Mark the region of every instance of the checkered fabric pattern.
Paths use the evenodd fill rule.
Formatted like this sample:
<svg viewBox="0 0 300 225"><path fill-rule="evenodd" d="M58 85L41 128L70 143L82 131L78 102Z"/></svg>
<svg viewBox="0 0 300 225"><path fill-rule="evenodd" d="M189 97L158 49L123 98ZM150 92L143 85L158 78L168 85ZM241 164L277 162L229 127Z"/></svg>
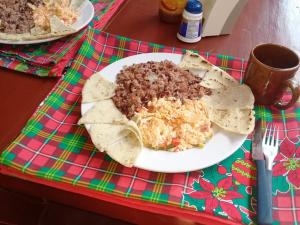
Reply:
<svg viewBox="0 0 300 225"><path fill-rule="evenodd" d="M95 196L99 192L103 192L129 199L136 199L183 210L187 210L197 216L201 211L245 224L250 224L256 221L256 201L255 197L256 171L255 164L251 158L251 141L250 136L245 142L232 156L216 165L202 170L184 173L170 174L151 172L136 168L126 168L119 164L103 153L98 152L93 145L85 128L76 124L80 116L81 92L84 82L93 74L108 65L122 58L137 54L151 52L166 52L181 53L185 50L131 39L113 35L89 28L86 39L73 63L65 76L61 78L58 85L36 111L15 141L3 151L1 158L1 167L20 171L27 175L57 182L57 188L62 183L80 187L95 191ZM300 164L299 140L300 102L287 111L278 111L260 106L256 107L256 116L262 119L265 127L267 122L272 122L280 127L280 136L281 142L280 157L276 158L275 163L278 168L274 173L273 185L274 203L274 215L275 223L288 224L300 222L300 211L299 204L300 194L298 181ZM214 55L207 53L200 53L211 62L221 67L237 79L242 80L243 74L246 64L245 60L223 55Z"/></svg>
<svg viewBox="0 0 300 225"><path fill-rule="evenodd" d="M294 224L299 224L300 212L300 190L298 189L291 189L291 193L289 193L289 195L281 193L278 193L277 197L275 198L274 199L273 207L274 213L273 213L276 220L282 222L279 224L287 224L285 225ZM290 195L291 197L288 196Z"/></svg>
<svg viewBox="0 0 300 225"><path fill-rule="evenodd" d="M70 36L55 41L33 45L0 45L0 66L27 73L28 74L35 74L39 76L53 76L58 77L62 75L65 68L70 65L71 61L75 56L86 36L86 28L85 30ZM95 11L95 16L89 25L97 29L101 29L106 25L108 21L118 8L125 0L92 0Z"/></svg>

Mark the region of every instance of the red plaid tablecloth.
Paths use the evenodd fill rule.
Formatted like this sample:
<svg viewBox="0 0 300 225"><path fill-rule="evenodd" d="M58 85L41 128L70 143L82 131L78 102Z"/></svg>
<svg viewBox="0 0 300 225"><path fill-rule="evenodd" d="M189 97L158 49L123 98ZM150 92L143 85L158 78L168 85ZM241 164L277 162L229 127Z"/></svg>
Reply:
<svg viewBox="0 0 300 225"><path fill-rule="evenodd" d="M83 31L59 40L40 44L26 45L6 45L4 44L0 45L0 66L27 73L28 74L35 74L39 76L53 76L57 77L61 76L65 68L69 65L84 41L86 34L86 28ZM97 29L102 29L125 0L91 0L94 6L95 12L95 16L89 25Z"/></svg>
<svg viewBox="0 0 300 225"><path fill-rule="evenodd" d="M85 128L76 124L80 116L81 90L86 79L109 64L126 56L149 52L170 52L181 53L185 50L135 40L89 29L86 39L73 63L65 76L61 78L57 86L30 119L20 135L12 144L5 149L1 156L1 173L22 177L54 187L137 208L157 213L187 218L200 222L207 218L215 220L215 224L236 223L251 224L256 222L256 168L250 154L251 146L251 135L233 155L221 162L208 168L192 172L172 174L158 173L135 168L126 168L114 161L105 154L99 152L95 149ZM259 106L255 108L257 118L261 118L264 126L270 121L280 127L280 152L274 161L273 182L273 194L274 224L298 224L300 220L300 124L300 101L295 106L285 111ZM227 56L202 53L208 60L224 69L236 78L242 80L243 74L246 64L245 60Z"/></svg>

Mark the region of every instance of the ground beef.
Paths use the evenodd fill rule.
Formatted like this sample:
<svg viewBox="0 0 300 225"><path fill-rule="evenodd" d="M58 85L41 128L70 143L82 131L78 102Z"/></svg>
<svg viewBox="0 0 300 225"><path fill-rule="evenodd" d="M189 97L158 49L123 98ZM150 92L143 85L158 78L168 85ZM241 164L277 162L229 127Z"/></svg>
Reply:
<svg viewBox="0 0 300 225"><path fill-rule="evenodd" d="M170 61L165 60L161 62L155 62L151 61L146 63L136 64L123 68L117 76L115 95L113 100L118 109L129 118L130 118L138 111L150 101L154 98L169 97L169 96L176 97L180 99L196 99L201 98L204 94L208 94L211 92L200 85L201 78L195 76L190 72L182 69Z"/></svg>
<svg viewBox="0 0 300 225"><path fill-rule="evenodd" d="M28 2L29 3L36 6L42 4L42 0L0 0L0 32L7 33L15 34L15 33L19 34L29 32L34 26L33 14L32 9L28 6Z"/></svg>

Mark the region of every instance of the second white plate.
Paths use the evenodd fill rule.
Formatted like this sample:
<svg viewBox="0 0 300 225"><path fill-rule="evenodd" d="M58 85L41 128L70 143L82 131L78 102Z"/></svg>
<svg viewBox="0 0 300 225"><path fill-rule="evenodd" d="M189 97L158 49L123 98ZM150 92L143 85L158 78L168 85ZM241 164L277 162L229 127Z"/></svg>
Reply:
<svg viewBox="0 0 300 225"><path fill-rule="evenodd" d="M92 19L93 19L94 15L94 9L93 5L89 0L85 0L80 7L79 10L78 14L79 16L77 20L73 25L73 26L75 29L76 30L72 33L75 33L77 32L89 24ZM32 40L10 40L0 39L0 43L5 44L15 44L19 45L24 44L35 44L47 42L59 39L68 35L63 35L61 36L56 36L48 38Z"/></svg>

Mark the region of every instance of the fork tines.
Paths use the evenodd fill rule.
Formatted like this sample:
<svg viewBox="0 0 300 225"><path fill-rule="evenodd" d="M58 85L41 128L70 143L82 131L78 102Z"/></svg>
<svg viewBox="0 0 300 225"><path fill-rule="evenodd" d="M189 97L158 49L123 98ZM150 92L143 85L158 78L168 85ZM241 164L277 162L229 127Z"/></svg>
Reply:
<svg viewBox="0 0 300 225"><path fill-rule="evenodd" d="M278 127L274 125L274 126L268 124L266 128L262 142L262 147L264 155L266 159L266 163L267 167L268 170L272 170L272 167L273 161L275 158L277 154L279 145L279 131Z"/></svg>

